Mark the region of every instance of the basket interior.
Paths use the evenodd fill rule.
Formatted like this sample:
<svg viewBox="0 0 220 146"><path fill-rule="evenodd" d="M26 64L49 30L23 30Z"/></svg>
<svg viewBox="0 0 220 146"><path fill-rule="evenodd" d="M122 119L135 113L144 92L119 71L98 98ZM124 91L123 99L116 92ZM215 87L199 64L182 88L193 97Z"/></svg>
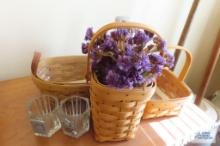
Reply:
<svg viewBox="0 0 220 146"><path fill-rule="evenodd" d="M170 70L166 69L164 69L161 76L157 79L157 88L158 88L156 93L157 94L153 96L157 99L160 98L165 98L160 96L162 94L158 94L158 92L159 92L165 95L170 99L177 99L184 98L190 96L191 92L190 88L182 81L179 80Z"/></svg>
<svg viewBox="0 0 220 146"><path fill-rule="evenodd" d="M85 79L86 68L87 64L86 60L86 56L65 56L61 57L55 57L43 59L39 62L37 70L37 76L41 79L46 81L61 82L69 82L80 81Z"/></svg>

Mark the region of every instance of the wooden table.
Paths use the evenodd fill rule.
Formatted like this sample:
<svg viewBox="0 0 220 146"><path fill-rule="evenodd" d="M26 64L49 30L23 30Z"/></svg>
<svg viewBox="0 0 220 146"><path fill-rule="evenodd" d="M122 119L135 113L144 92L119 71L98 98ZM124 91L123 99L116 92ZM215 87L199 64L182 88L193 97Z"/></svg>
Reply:
<svg viewBox="0 0 220 146"><path fill-rule="evenodd" d="M46 138L34 136L32 130L29 120L27 112L27 104L29 100L41 94L33 83L30 77L23 77L25 78L13 79L15 80L4 81L0 82L0 146L135 146L133 145L140 146L150 146L157 145L161 146L166 145L155 132L154 130L149 127L144 126L139 128L137 132L136 137L134 140L125 141L121 142L116 142L110 143L112 142L99 143L94 140L92 131L87 133L78 139L71 138L63 134L61 130L54 135L50 138ZM147 133L151 132L151 136L153 135L154 139L148 138L145 129L148 128Z"/></svg>
<svg viewBox="0 0 220 146"><path fill-rule="evenodd" d="M54 135L50 138L46 138L34 136L27 112L27 104L32 98L40 95L39 91L33 83L30 77L21 78L7 81L0 82L0 146L161 146L170 145L170 142L175 143L182 142L182 140L186 138L186 135L191 134L195 134L191 131L201 131L203 126L203 128L210 127L211 121L204 112L193 104L187 104L179 116L174 117L149 120L142 121L140 125L136 134L136 138L132 140L119 142L110 142L100 143L95 141L92 130L82 136L78 139L71 138L63 134L61 130Z"/></svg>

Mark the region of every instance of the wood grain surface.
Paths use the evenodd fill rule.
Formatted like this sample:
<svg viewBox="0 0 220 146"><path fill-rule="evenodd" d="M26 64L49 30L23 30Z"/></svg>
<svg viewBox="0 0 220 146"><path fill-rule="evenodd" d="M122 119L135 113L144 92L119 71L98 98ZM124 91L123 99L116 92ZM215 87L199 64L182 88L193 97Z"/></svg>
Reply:
<svg viewBox="0 0 220 146"><path fill-rule="evenodd" d="M95 141L93 136L93 132L91 131L87 133L78 139L71 138L63 134L61 130L54 135L50 138L46 138L34 136L32 130L29 120L27 112L27 105L28 101L34 97L39 96L40 94L39 90L36 88L31 79L31 76L22 78L0 82L0 146L136 146L153 146L157 145L161 146L165 145L164 141L162 140L152 128L145 123L141 126L137 132L135 139L127 141L117 142L111 142L99 143Z"/></svg>
<svg viewBox="0 0 220 146"><path fill-rule="evenodd" d="M191 103L186 104L183 109L179 116L171 117L158 118L147 120L142 120L140 125L136 134L136 138L128 141L114 142L108 142L100 143L95 141L94 136L92 130L88 132L78 139L72 138L63 134L61 130L55 134L50 138L46 138L34 136L27 112L27 104L32 98L40 95L39 91L32 81L30 76L22 78L0 82L0 146L153 146L178 145L189 142L191 140L187 137L194 135L196 131L201 131L208 128L212 127L215 122L206 115L203 111L193 104Z"/></svg>

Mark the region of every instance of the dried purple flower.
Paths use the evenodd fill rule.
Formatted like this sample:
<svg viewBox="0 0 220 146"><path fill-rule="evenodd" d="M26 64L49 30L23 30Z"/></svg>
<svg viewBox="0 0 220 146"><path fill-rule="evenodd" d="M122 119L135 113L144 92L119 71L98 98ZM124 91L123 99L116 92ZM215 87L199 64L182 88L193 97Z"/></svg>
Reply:
<svg viewBox="0 0 220 146"><path fill-rule="evenodd" d="M134 43L138 45L139 44L146 44L150 39L151 38L142 31L137 31L134 36L133 41L134 39Z"/></svg>
<svg viewBox="0 0 220 146"><path fill-rule="evenodd" d="M117 65L119 69L126 72L130 70L133 66L131 58L131 56L121 55L119 55L117 61Z"/></svg>
<svg viewBox="0 0 220 146"><path fill-rule="evenodd" d="M150 53L149 58L151 62L151 63L155 64L164 65L165 63L165 61L163 57L157 54L151 54Z"/></svg>
<svg viewBox="0 0 220 146"><path fill-rule="evenodd" d="M83 54L87 54L88 52L88 43L82 43L82 52Z"/></svg>
<svg viewBox="0 0 220 146"><path fill-rule="evenodd" d="M125 55L130 55L128 56L133 55L134 52L133 49L132 45L128 43L125 43Z"/></svg>
<svg viewBox="0 0 220 146"><path fill-rule="evenodd" d="M162 71L164 67L163 65L156 64L153 68L153 73L158 76L161 75Z"/></svg>
<svg viewBox="0 0 220 146"><path fill-rule="evenodd" d="M108 50L113 50L117 49L117 45L115 41L109 36L107 37L106 38L101 46L103 49L107 51Z"/></svg>
<svg viewBox="0 0 220 146"><path fill-rule="evenodd" d="M167 52L164 57L166 61L166 66L170 68L173 68L175 60L174 56L168 52Z"/></svg>
<svg viewBox="0 0 220 146"><path fill-rule="evenodd" d="M91 40L91 39L93 35L93 31L92 27L89 27L86 32L85 39L86 41Z"/></svg>
<svg viewBox="0 0 220 146"><path fill-rule="evenodd" d="M96 40L93 45L91 50L92 66L92 70L96 75L100 83L113 87L120 88L130 88L139 87L145 85L150 84L155 81L157 77L161 74L164 66L173 67L174 59L173 55L169 53L165 41L156 36L152 33L144 30L116 29L107 32L101 37ZM92 29L90 28L86 31L85 41L82 45L82 53L88 53L88 45L93 35Z"/></svg>
<svg viewBox="0 0 220 146"><path fill-rule="evenodd" d="M160 43L160 49L163 51L167 51L167 45L166 41L162 40Z"/></svg>
<svg viewBox="0 0 220 146"><path fill-rule="evenodd" d="M145 34L149 36L149 38L153 38L154 35L155 34L146 30L144 30Z"/></svg>
<svg viewBox="0 0 220 146"><path fill-rule="evenodd" d="M146 80L144 76L143 75L136 72L134 75L133 80L134 80L134 84L135 86L139 86L143 85Z"/></svg>
<svg viewBox="0 0 220 146"><path fill-rule="evenodd" d="M129 32L128 29L118 29L116 30L111 32L111 36L115 41L124 40L125 40Z"/></svg>

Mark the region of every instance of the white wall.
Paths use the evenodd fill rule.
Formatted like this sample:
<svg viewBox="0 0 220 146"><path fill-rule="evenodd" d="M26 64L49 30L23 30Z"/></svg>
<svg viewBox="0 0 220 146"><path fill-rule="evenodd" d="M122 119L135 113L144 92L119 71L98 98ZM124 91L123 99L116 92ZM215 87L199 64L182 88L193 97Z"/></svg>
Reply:
<svg viewBox="0 0 220 146"><path fill-rule="evenodd" d="M91 1L85 0L4 0L0 0L0 76L0 80L5 80L30 75L30 65L34 49L40 50L45 56L64 55L81 54L81 44L85 30L88 26L92 26L96 29L109 22L114 21L115 16L129 16L133 20L145 23L154 27L170 42L175 43L178 39L180 33L190 6L191 0L182 1L170 0L110 0L112 1L96 0Z"/></svg>

